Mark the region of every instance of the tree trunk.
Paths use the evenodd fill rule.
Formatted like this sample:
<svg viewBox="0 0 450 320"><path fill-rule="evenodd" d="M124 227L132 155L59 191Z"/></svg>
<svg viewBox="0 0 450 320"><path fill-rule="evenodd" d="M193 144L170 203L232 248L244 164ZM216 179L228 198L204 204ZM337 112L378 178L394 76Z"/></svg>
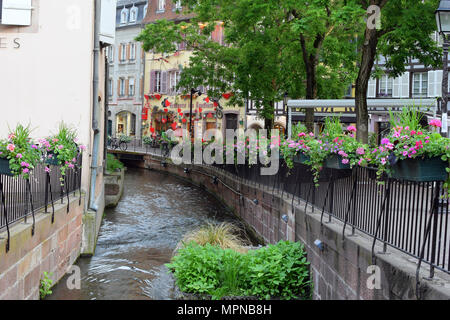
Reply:
<svg viewBox="0 0 450 320"><path fill-rule="evenodd" d="M355 100L356 123L357 127L357 139L361 142L368 143L368 135L369 117L367 105L367 99L368 85L375 59L378 39L377 29L366 29L364 38L364 42L361 51L361 61L358 76L356 81Z"/></svg>
<svg viewBox="0 0 450 320"><path fill-rule="evenodd" d="M307 79L306 94L306 100L312 100L317 98L317 86L316 71L316 67L314 63L310 63L310 64L306 66ZM305 124L309 132L314 132L314 108L307 108L305 112Z"/></svg>

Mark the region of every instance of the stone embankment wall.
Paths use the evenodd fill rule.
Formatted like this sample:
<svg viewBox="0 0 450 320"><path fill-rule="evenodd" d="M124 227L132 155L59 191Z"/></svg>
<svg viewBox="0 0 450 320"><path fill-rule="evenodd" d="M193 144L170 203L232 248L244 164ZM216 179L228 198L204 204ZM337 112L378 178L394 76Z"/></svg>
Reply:
<svg viewBox="0 0 450 320"><path fill-rule="evenodd" d="M105 189L105 208L112 207L116 207L119 202L123 194L124 188L124 178L125 170L121 170L120 172L108 173L104 175Z"/></svg>
<svg viewBox="0 0 450 320"><path fill-rule="evenodd" d="M32 216L28 217L27 223L18 223L10 227L11 236L10 241L10 250L6 253L6 231L0 234L0 300L39 299L39 290L40 280L44 272L49 272L54 284L63 277L80 255L82 236L82 221L84 209L84 197L80 202L78 195L70 197L69 208L67 213L67 198L62 205L60 201L55 202L55 211L54 220L52 224L52 209L50 204L47 214L42 210L36 213L35 232L32 236Z"/></svg>
<svg viewBox="0 0 450 320"><path fill-rule="evenodd" d="M157 157L146 155L143 161L136 166L167 172L188 180L213 194L251 228L267 243L275 243L281 240L299 241L303 243L308 253L314 285L314 299L402 299L407 300L420 298L421 299L450 299L450 275L437 271L433 281L423 279L429 275L429 268L424 264L420 274L419 295L416 294L416 259L389 247L387 254L380 254L382 247L380 243L375 247L376 259L372 262L372 238L357 231L352 236L350 226L343 239L343 223L333 218L331 223L321 223L321 212L310 207L305 208L305 202L282 193L241 179L218 169L204 166L177 166L170 163L162 166L162 160ZM314 244L318 239L323 246ZM184 171L185 167L189 168L189 174Z"/></svg>

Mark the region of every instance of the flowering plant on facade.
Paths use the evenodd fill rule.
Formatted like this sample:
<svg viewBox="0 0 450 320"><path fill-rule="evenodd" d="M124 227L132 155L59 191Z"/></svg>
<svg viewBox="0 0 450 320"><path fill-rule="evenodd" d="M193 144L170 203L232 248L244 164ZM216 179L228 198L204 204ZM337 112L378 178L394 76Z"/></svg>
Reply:
<svg viewBox="0 0 450 320"><path fill-rule="evenodd" d="M119 137L119 141L121 142L130 143L132 139L130 139L132 138L124 134L120 134Z"/></svg>
<svg viewBox="0 0 450 320"><path fill-rule="evenodd" d="M56 163L60 168L62 177L60 181L64 181L64 177L66 173L67 169L71 169L75 168L79 152L83 151L87 148L81 144L79 147L77 143L78 139L76 130L69 127L65 124L61 122L58 133L46 139L39 140L42 149L46 152L48 160L56 161ZM46 171L49 172L50 168L46 166Z"/></svg>
<svg viewBox="0 0 450 320"><path fill-rule="evenodd" d="M399 160L414 159L422 159L439 157L444 161L449 161L450 157L450 140L441 136L438 131L442 125L440 120L434 119L429 122L429 129L423 127L417 124L413 127L407 126L402 126L402 123L398 123L393 127L388 135L381 141L381 145L377 148L373 149L370 154L366 159L369 163L378 167L377 176L380 179L384 173L391 173L392 166ZM448 183L444 186L448 188Z"/></svg>
<svg viewBox="0 0 450 320"><path fill-rule="evenodd" d="M29 179L31 172L39 161L41 157L40 151L37 145L32 140L30 137L31 130L29 126L25 127L23 125L19 124L8 136L7 140L0 141L0 158L9 160L9 167L13 175L16 176L22 175L25 179Z"/></svg>

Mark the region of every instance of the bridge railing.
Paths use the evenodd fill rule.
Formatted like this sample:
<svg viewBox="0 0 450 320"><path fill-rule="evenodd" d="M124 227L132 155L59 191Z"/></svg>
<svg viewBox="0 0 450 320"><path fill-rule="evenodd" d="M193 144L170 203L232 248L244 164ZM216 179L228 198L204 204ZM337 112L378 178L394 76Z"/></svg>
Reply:
<svg viewBox="0 0 450 320"><path fill-rule="evenodd" d="M50 172L46 172L44 164L38 164L30 174L30 178L26 180L21 177L13 177L0 174L0 232L7 231L7 252L9 249L9 243L10 227L18 222L23 220L26 224L28 219L32 219L32 233L34 236L35 222L35 212L44 209L45 213L52 213L52 224L54 221L54 203L60 200L62 204L65 197L69 200L69 194L78 190L81 202L81 156L79 156L75 168L66 170L65 177L62 177L59 166L50 166ZM69 211L69 201L67 201L67 211Z"/></svg>

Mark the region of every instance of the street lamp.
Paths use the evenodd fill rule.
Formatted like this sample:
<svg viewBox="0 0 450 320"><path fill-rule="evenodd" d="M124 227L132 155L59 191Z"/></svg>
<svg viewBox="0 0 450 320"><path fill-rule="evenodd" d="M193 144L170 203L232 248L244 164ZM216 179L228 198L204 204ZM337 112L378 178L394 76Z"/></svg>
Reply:
<svg viewBox="0 0 450 320"><path fill-rule="evenodd" d="M193 95L197 93L199 97L200 96L203 94L200 91L193 88L191 89L190 100L190 120L189 125L190 137L193 138L192 118L193 98Z"/></svg>
<svg viewBox="0 0 450 320"><path fill-rule="evenodd" d="M438 31L443 38L443 69L442 92L442 132L444 136L448 136L448 120L447 122L448 110L447 106L448 100L448 59L449 45L450 23L450 0L441 0L439 7L435 12Z"/></svg>

